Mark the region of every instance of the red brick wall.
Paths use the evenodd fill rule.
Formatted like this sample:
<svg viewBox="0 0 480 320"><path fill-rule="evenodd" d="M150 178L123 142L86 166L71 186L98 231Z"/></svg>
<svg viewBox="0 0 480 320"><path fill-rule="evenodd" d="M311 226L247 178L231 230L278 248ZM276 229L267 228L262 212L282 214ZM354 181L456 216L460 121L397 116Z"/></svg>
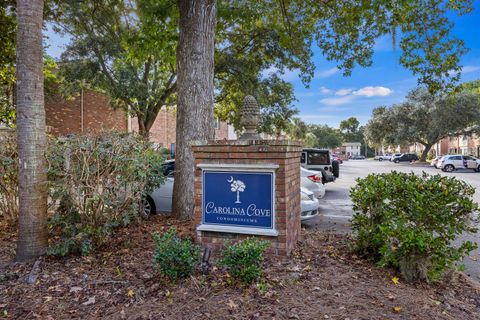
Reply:
<svg viewBox="0 0 480 320"><path fill-rule="evenodd" d="M302 148L300 144L286 140L276 141L242 141L211 141L206 145L193 146L195 165L211 163L220 164L277 164L275 187L276 192L275 196L276 214L275 223L278 233L278 237L264 236L257 237L268 240L272 243L267 253L275 257L280 257L290 256L300 238L301 223L300 218L300 156ZM197 241L213 250L214 254L218 252L226 240L241 240L251 235L205 231L197 231ZM197 225L201 223L202 217L202 180L201 170L195 170L195 213L194 220Z"/></svg>
<svg viewBox="0 0 480 320"><path fill-rule="evenodd" d="M155 121L150 130L150 140L160 144L164 147L170 149L170 144L175 143L176 137L176 115L175 108L169 107L167 108L163 107L159 112ZM132 131L139 132L138 119L135 117L131 119L132 123Z"/></svg>
<svg viewBox="0 0 480 320"><path fill-rule="evenodd" d="M225 122L221 121L219 122L219 126L218 130L216 127L215 132L215 140L227 140L228 138L228 124Z"/></svg>
<svg viewBox="0 0 480 320"><path fill-rule="evenodd" d="M121 110L113 110L109 104L109 98L102 93L86 90L83 95L83 132L98 134L105 130L112 130L127 131L127 119L125 113ZM46 119L46 123L52 134L63 136L73 133L77 134L82 132L81 127L81 94L70 100L66 100L60 96L51 97L45 100Z"/></svg>
<svg viewBox="0 0 480 320"><path fill-rule="evenodd" d="M176 142L176 114L175 107L163 107L159 112L155 121L150 130L150 140L160 144L164 147L170 149L171 144ZM215 140L221 140L228 139L228 126L226 122L219 122L219 128L215 130ZM132 119L132 131L138 132L138 121L136 117Z"/></svg>

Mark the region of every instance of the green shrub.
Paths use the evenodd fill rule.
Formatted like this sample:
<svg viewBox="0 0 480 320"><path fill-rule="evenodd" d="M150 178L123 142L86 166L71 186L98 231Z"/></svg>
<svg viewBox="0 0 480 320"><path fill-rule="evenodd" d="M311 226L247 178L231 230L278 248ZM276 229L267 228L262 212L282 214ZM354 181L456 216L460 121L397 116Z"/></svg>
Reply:
<svg viewBox="0 0 480 320"><path fill-rule="evenodd" d="M176 231L174 228L170 228L167 232L160 236L157 232L152 235L155 243L154 260L154 267L163 275L174 281L181 278L185 278L193 274L200 259L200 250L198 246L194 245L190 239L183 239L178 236Z"/></svg>
<svg viewBox="0 0 480 320"><path fill-rule="evenodd" d="M16 224L18 216L18 159L15 133L14 131L0 130L0 220L11 225Z"/></svg>
<svg viewBox="0 0 480 320"><path fill-rule="evenodd" d="M226 246L222 253L223 257L219 264L226 266L232 276L246 283L251 283L261 277L262 273L262 263L264 259L264 253L270 243L266 241L251 237L239 242L232 244L226 244Z"/></svg>
<svg viewBox="0 0 480 320"><path fill-rule="evenodd" d="M476 244L466 241L456 246L451 243L464 231L477 231L470 226L472 212L478 211L478 205L471 200L476 190L464 182L450 177L424 174L420 176L410 173L391 172L386 174L372 174L363 179L357 179L357 185L351 189L350 194L355 212L352 221L352 227L354 235L353 245L356 250L373 258L381 266L391 266L400 270L403 277L408 281L420 280L433 281L438 280L447 270L452 268L454 262L462 258L475 248Z"/></svg>
<svg viewBox="0 0 480 320"><path fill-rule="evenodd" d="M80 136L51 140L47 154L49 187L52 209L55 213L48 223L53 232L61 235L52 241L48 253L62 256L72 252L86 254L108 240L117 228L138 221L141 216L140 200L142 196L160 185L163 181L162 169L163 157L153 149L151 143L145 140L141 136L112 132L98 136L80 135Z"/></svg>

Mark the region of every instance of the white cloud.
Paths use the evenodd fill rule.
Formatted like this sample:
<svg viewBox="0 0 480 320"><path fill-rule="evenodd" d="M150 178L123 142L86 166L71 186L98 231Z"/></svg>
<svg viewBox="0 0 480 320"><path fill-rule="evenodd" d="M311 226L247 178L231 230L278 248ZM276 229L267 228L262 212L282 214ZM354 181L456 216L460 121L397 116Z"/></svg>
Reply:
<svg viewBox="0 0 480 320"><path fill-rule="evenodd" d="M331 76L337 73L340 70L336 67L335 67L321 71L316 75L321 78L326 78Z"/></svg>
<svg viewBox="0 0 480 320"><path fill-rule="evenodd" d="M468 73L474 72L476 71L480 71L480 66L477 66L470 65L462 67L462 72L463 74Z"/></svg>
<svg viewBox="0 0 480 320"><path fill-rule="evenodd" d="M384 97L390 95L393 91L390 89L385 87L379 86L374 87L372 86L367 86L353 92L351 93L355 96L361 96L370 97L379 96Z"/></svg>
<svg viewBox="0 0 480 320"><path fill-rule="evenodd" d="M348 95L352 92L352 89L340 89L335 92L335 95L339 96L343 96Z"/></svg>
<svg viewBox="0 0 480 320"><path fill-rule="evenodd" d="M319 102L325 105L332 106L336 106L346 104L352 101L354 98L354 97L350 95L348 96L344 96L336 98L337 97L331 98L329 98L321 99Z"/></svg>
<svg viewBox="0 0 480 320"><path fill-rule="evenodd" d="M323 86L319 88L320 93L326 95L331 93L332 91L332 90L327 88Z"/></svg>

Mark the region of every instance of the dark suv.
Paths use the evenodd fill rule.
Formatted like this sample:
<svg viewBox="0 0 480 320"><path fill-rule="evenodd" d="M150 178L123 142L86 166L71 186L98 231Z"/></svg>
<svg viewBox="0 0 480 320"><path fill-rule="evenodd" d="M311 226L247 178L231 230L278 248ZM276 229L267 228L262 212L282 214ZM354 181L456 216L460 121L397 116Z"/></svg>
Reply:
<svg viewBox="0 0 480 320"><path fill-rule="evenodd" d="M417 154L411 153L405 153L399 156L394 158L392 161L396 163L402 162L406 162L406 161L410 162L419 160Z"/></svg>

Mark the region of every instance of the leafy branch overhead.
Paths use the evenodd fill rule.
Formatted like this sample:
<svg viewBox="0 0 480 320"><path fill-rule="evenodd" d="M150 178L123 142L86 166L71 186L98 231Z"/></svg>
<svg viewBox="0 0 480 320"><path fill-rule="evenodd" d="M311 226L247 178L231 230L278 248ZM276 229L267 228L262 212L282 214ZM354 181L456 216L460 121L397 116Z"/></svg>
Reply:
<svg viewBox="0 0 480 320"><path fill-rule="evenodd" d="M355 66L371 66L375 40L384 35L391 34L396 46L397 38L401 52L399 62L419 77L419 82L425 84L431 93L450 89L459 78L459 59L466 50L462 41L451 34L452 25L447 16L447 10L463 14L470 12L472 8L471 1L366 1L362 2L330 1L323 2L298 0L286 1L245 1L231 0L218 2L215 60L216 114L239 128L238 109L244 96L250 94L256 96L265 117L263 131L274 132L285 130L285 124L278 121L278 117L290 119L296 113L292 106L295 100L292 85L284 79L285 73L296 72L306 86L314 76L314 61L313 49L316 44L327 60L336 61L346 76L350 74ZM91 2L67 0L56 3L55 10L59 29L70 34L73 39L63 56L62 66L67 79L74 83L80 79L85 79L94 86L108 93L113 99L114 106L124 108L138 117L140 131L148 133L162 105L174 104L176 100L176 63L175 50L178 38L178 10L173 0L138 0L134 1L106 0Z"/></svg>

